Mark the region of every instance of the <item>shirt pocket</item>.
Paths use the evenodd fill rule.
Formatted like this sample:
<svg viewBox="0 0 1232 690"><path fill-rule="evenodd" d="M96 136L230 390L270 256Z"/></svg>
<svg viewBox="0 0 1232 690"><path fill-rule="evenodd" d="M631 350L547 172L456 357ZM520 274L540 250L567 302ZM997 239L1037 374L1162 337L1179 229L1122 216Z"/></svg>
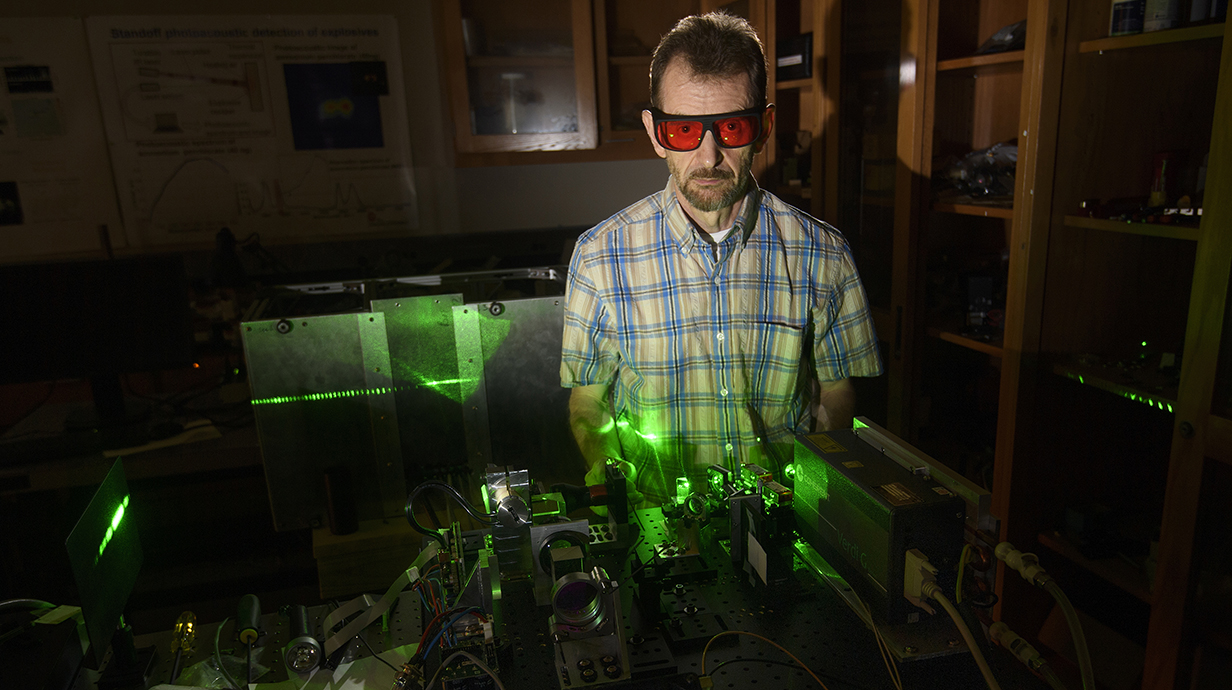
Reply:
<svg viewBox="0 0 1232 690"><path fill-rule="evenodd" d="M796 392L797 381L807 339L806 327L780 322L757 321L745 324L739 337L745 382L746 395L751 398L782 403L792 400Z"/></svg>

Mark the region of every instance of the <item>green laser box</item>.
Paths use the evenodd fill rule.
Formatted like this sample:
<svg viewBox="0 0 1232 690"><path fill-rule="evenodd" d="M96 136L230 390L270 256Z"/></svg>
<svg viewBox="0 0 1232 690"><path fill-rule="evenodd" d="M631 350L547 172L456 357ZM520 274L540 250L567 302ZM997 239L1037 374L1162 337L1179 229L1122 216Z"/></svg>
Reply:
<svg viewBox="0 0 1232 690"><path fill-rule="evenodd" d="M953 573L961 550L965 506L961 498L934 480L918 476L868 444L853 429L805 435L798 433L795 448L795 509L798 532L856 591L877 617L890 624L914 622L921 611L903 597L904 553L918 547L943 574Z"/></svg>

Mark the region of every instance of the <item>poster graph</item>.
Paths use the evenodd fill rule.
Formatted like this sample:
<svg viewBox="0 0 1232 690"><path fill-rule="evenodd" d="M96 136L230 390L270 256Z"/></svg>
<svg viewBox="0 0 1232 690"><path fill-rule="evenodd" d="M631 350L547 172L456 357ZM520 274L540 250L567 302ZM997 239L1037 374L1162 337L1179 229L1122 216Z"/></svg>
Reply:
<svg viewBox="0 0 1232 690"><path fill-rule="evenodd" d="M130 236L147 245L209 242L222 226L242 237L254 232L267 239L340 236L417 227L417 212L395 19L384 16L298 16L290 17L94 17L86 20L120 201Z"/></svg>

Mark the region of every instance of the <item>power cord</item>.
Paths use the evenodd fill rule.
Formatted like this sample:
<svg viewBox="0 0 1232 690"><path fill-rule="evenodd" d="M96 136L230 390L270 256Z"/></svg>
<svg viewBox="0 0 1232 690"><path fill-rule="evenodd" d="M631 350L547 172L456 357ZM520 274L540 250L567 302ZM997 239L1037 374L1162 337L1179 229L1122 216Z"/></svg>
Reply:
<svg viewBox="0 0 1232 690"><path fill-rule="evenodd" d="M1036 649L1025 640L1012 631L1004 622L996 622L988 629L993 641L1009 651L1017 658L1030 670L1038 674L1055 690L1067 690L1048 663Z"/></svg>
<svg viewBox="0 0 1232 690"><path fill-rule="evenodd" d="M1010 542L1001 542L995 549L996 557L1018 572L1027 582L1044 590L1054 598L1064 614L1072 636L1082 682L1083 690L1096 690L1091 660L1086 638L1076 611L1065 594L1039 563L1036 554L1019 552Z"/></svg>
<svg viewBox="0 0 1232 690"><path fill-rule="evenodd" d="M904 578L904 596L917 606L931 613L933 609L925 602L936 601L943 608L957 626L990 690L1001 690L985 658L980 646L976 641L972 632L960 614L943 592L935 577L937 569L919 549L911 549L906 555Z"/></svg>

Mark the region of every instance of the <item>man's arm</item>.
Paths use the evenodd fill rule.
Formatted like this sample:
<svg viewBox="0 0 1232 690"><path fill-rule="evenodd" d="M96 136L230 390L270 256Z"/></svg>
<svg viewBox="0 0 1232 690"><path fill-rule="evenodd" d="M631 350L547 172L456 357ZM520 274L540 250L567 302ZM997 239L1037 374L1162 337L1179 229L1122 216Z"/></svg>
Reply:
<svg viewBox="0 0 1232 690"><path fill-rule="evenodd" d="M617 439L614 420L610 413L607 400L609 386L605 384L572 387L569 402L569 420L571 429L586 464L587 483L603 483L605 459L609 457L617 458L621 456Z"/></svg>
<svg viewBox="0 0 1232 690"><path fill-rule="evenodd" d="M854 389L849 379L842 379L834 381L821 381L820 386L819 402L815 431L826 431L851 428L854 410L855 396Z"/></svg>

